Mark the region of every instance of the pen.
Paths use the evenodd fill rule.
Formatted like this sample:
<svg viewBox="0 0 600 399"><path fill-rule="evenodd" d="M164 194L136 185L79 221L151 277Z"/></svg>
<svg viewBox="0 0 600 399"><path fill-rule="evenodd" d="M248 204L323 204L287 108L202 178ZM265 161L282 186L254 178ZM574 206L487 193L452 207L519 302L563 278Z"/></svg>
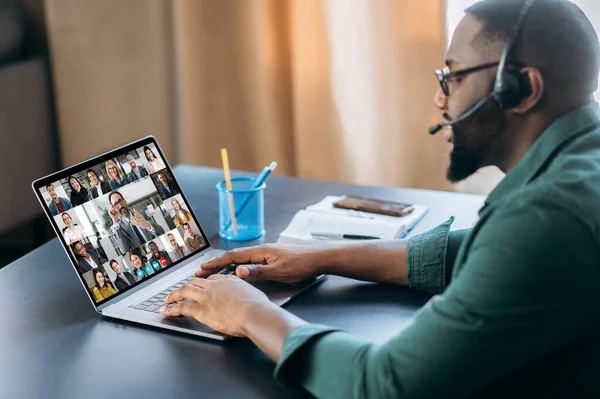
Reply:
<svg viewBox="0 0 600 399"><path fill-rule="evenodd" d="M231 220L233 224L233 229L235 234L237 235L237 223L235 214L234 210L234 206L233 195L231 194L232 186L229 166L228 155L226 148L222 148L221 151L222 160L226 185L227 190L229 191L228 195L228 199L231 217Z"/></svg>
<svg viewBox="0 0 600 399"><path fill-rule="evenodd" d="M277 162L271 162L271 164L263 169L259 175L255 178L254 183L252 187L254 189L259 187L263 184L265 180L269 175L277 166ZM235 216L239 216L239 215L251 199L252 194L247 194L238 205L235 210ZM228 221L225 225L225 229L229 228L231 221Z"/></svg>
<svg viewBox="0 0 600 399"><path fill-rule="evenodd" d="M365 240L382 239L382 236L374 236L364 235L352 234L330 233L314 232L310 234L313 238L322 239L340 239Z"/></svg>

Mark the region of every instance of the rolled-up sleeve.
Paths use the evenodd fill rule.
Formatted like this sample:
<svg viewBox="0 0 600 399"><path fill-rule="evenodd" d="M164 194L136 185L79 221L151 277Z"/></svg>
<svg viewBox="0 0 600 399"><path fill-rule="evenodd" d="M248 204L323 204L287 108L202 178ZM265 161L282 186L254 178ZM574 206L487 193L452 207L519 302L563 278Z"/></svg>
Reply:
<svg viewBox="0 0 600 399"><path fill-rule="evenodd" d="M419 235L412 237L409 241L407 257L407 265L409 286L413 289L438 294L444 291L445 287L449 284L456 255L463 240L472 229L468 229L455 231L449 231L454 220L452 216L450 219L433 229Z"/></svg>

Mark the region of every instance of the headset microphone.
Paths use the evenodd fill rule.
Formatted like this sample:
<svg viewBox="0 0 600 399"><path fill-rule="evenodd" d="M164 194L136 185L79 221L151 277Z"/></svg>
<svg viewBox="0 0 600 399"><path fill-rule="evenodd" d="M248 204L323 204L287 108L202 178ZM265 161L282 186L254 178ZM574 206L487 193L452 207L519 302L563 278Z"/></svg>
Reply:
<svg viewBox="0 0 600 399"><path fill-rule="evenodd" d="M484 105L487 101L493 97L493 94L490 94L482 99L477 103L470 109L459 117L449 122L445 122L437 125L431 126L429 129L429 133L432 135L436 133L446 126L452 126L463 121L468 118L472 115Z"/></svg>

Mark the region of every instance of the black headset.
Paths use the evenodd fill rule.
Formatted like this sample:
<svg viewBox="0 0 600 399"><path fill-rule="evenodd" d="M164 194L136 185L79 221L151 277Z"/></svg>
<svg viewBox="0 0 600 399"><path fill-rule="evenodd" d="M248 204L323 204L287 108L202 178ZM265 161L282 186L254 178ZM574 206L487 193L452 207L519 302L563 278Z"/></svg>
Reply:
<svg viewBox="0 0 600 399"><path fill-rule="evenodd" d="M503 109L509 109L516 106L529 94L531 90L523 75L518 71L513 70L507 66L508 59L513 48L521 32L524 20L530 11L536 0L527 0L522 9L517 22L509 38L506 43L502 54L500 58L499 65L492 95L495 102Z"/></svg>
<svg viewBox="0 0 600 399"><path fill-rule="evenodd" d="M517 21L509 37L506 42L499 61L498 69L492 92L487 96L482 99L459 117L450 122L446 122L430 127L429 130L430 134L435 134L444 127L453 125L463 121L471 116L485 104L489 99L493 99L498 106L503 109L508 109L516 107L521 101L531 93L531 89L523 74L508 65L508 59L520 35L525 18L529 13L532 7L537 0L526 0L522 8Z"/></svg>

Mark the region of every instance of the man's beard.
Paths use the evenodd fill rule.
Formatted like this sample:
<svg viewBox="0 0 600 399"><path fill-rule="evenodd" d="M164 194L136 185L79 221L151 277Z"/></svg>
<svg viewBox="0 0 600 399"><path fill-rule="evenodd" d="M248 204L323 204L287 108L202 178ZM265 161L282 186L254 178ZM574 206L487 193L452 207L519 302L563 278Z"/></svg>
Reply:
<svg viewBox="0 0 600 399"><path fill-rule="evenodd" d="M120 211L121 215L122 215L128 219L130 218L131 214L128 208L126 207L122 207Z"/></svg>
<svg viewBox="0 0 600 399"><path fill-rule="evenodd" d="M450 154L450 162L446 173L446 177L450 182L455 183L462 181L476 172L482 167L489 165L490 160L496 148L497 139L506 126L506 117L503 110L497 106L494 101L489 101L470 117L464 121L453 126L453 149Z"/></svg>

